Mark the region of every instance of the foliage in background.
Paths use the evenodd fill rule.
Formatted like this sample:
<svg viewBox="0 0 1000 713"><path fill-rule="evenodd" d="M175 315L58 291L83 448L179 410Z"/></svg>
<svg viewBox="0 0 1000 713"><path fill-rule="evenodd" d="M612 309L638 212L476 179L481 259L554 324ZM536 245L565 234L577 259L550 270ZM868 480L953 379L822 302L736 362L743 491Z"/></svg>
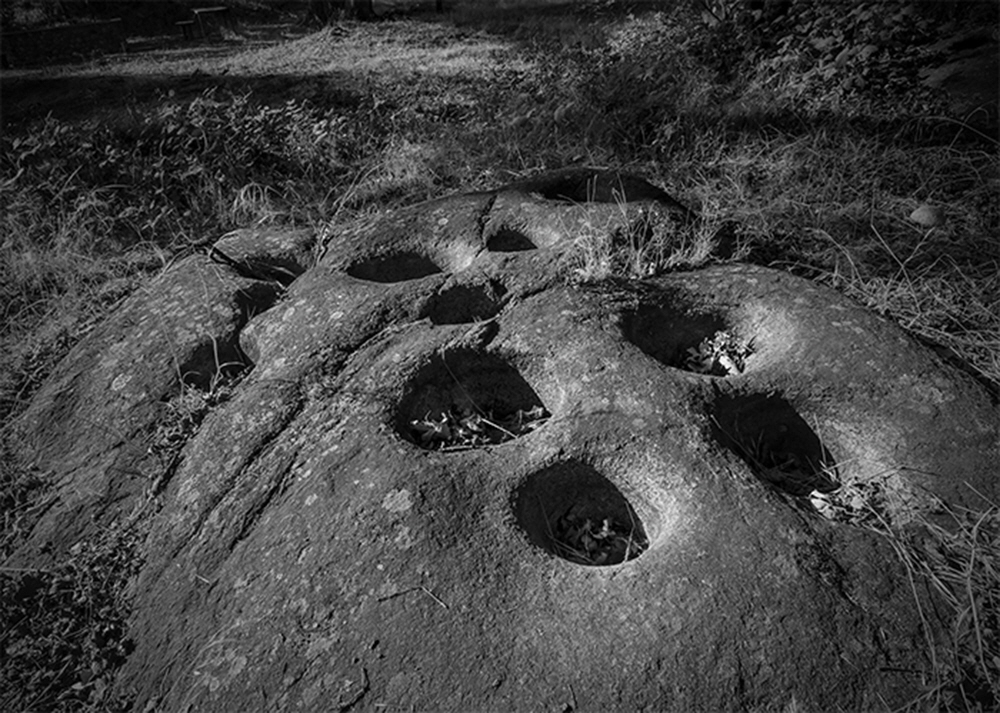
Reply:
<svg viewBox="0 0 1000 713"><path fill-rule="evenodd" d="M830 112L846 116L891 121L916 113L947 113L947 105L942 95L925 86L923 69L948 61L958 49L969 49L995 41L1000 5L993 0L974 2L911 0L862 0L850 3L821 3L804 0L762 0L753 3L740 0L696 0L722 9L705 26L694 53L727 81L743 76L774 112L791 110L810 113Z"/></svg>
<svg viewBox="0 0 1000 713"><path fill-rule="evenodd" d="M24 312L31 312L50 295L71 290L80 273L74 266L99 260L114 259L135 250L176 252L235 226L235 219L250 222L257 219L244 194L234 213L234 201L248 186L265 185L268 206L293 221L317 218L317 187L335 183L370 151L369 138L343 115L319 112L307 103L291 100L275 106L255 104L248 95L223 96L210 89L188 104L166 101L159 109L136 109L115 125L68 124L49 118L26 134L6 133L0 140L0 201L3 241L0 245L0 313L4 318L4 331L17 328Z"/></svg>
<svg viewBox="0 0 1000 713"><path fill-rule="evenodd" d="M118 18L122 20L124 28L130 37L155 35L163 32L164 28L173 28L173 23L190 18L190 9L206 6L203 0L8 0L0 4L0 26L5 31L19 31L70 24L80 24ZM235 11L238 16L261 14L272 16L289 11L300 12L307 0L227 0L226 5Z"/></svg>

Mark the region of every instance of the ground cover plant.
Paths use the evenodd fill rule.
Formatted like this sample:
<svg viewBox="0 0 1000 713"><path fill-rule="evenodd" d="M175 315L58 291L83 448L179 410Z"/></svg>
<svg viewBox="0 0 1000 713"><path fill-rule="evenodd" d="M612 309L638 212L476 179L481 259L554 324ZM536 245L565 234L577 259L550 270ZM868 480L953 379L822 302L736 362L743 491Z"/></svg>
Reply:
<svg viewBox="0 0 1000 713"><path fill-rule="evenodd" d="M611 0L565 6L537 2L512 13L481 2L445 3L450 11L367 23L338 21L322 29L296 27L300 12L278 36L257 40L247 19L239 36L184 46L172 40L151 51L55 69L4 71L0 168L0 470L3 531L0 535L0 707L15 710L105 710L120 704L107 695L116 664L127 654L128 586L147 509L52 566L32 572L3 567L47 495L43 477L22 460L14 420L58 360L121 301L172 261L205 248L227 230L252 224L305 225L325 232L364 214L572 164L610 165L640 172L701 213L704 221L688 232L653 224L641 241L580 242L567 279L642 276L734 258L780 267L833 286L895 321L994 390L1000 381L1000 185L996 106L972 93L942 90L940 69L956 54L996 46L980 29L997 25L997 3L859 2L851 4L713 1L644 4L634 10ZM953 612L951 641L927 643L935 666L915 693L913 710L989 710L1000 701L1000 507L981 513L950 513L948 522L894 523L876 493L846 482L820 504L827 516L879 531L892 542L914 578L930 580ZM583 559L632 557L627 524L582 521L552 523L558 537ZM442 413L412 424L435 447L476 446L480 421L471 414ZM751 347L721 337L687 356L702 370L733 372ZM179 414L171 454L211 403ZM375 3L376 12L402 11L406 3Z"/></svg>

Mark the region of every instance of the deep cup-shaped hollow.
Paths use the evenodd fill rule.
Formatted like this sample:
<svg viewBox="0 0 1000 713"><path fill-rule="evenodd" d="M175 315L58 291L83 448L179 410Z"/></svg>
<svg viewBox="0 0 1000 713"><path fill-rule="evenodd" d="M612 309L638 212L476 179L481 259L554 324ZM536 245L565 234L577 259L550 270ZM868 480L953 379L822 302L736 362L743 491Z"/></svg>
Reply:
<svg viewBox="0 0 1000 713"><path fill-rule="evenodd" d="M537 245L525 235L521 232L513 229L504 227L494 232L486 238L486 248L491 252L512 252L527 251L537 249Z"/></svg>
<svg viewBox="0 0 1000 713"><path fill-rule="evenodd" d="M790 404L780 396L769 394L751 394L720 397L713 406L711 417L713 435L718 442L745 461L755 476L773 488L795 496L806 496L814 491L831 492L839 487L834 459L815 432Z"/></svg>
<svg viewBox="0 0 1000 713"><path fill-rule="evenodd" d="M743 372L754 348L752 340L745 340L726 328L726 319L721 315L708 311L699 310L681 301L671 304L647 304L622 312L620 323L623 337L649 356L665 366L708 376L732 376Z"/></svg>
<svg viewBox="0 0 1000 713"><path fill-rule="evenodd" d="M354 263L346 269L347 274L354 278L372 282L385 283L395 283L422 278L443 272L441 267L428 257L420 253L412 251L399 251L391 253L365 258Z"/></svg>
<svg viewBox="0 0 1000 713"><path fill-rule="evenodd" d="M622 492L608 479L590 465L570 459L531 474L516 490L513 497L513 507L516 521L531 543L556 557L584 566L611 566L635 559L648 549L650 540L640 515Z"/></svg>
<svg viewBox="0 0 1000 713"><path fill-rule="evenodd" d="M470 323L489 319L495 316L500 310L505 290L502 285L489 283L483 284L460 284L449 287L433 297L430 301L427 310L427 315L433 324L441 325Z"/></svg>
<svg viewBox="0 0 1000 713"><path fill-rule="evenodd" d="M516 368L497 355L471 349L458 349L445 353L437 353L415 375L406 389L397 410L395 425L397 432L405 439L427 450L457 451L500 444L526 435L544 424L550 415L539 397Z"/></svg>

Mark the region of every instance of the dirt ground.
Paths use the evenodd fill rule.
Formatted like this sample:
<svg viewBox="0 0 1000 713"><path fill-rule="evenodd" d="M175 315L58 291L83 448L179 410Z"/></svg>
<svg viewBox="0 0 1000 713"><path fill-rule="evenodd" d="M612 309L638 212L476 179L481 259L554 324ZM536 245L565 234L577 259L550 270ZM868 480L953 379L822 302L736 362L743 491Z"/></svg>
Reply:
<svg viewBox="0 0 1000 713"><path fill-rule="evenodd" d="M236 90L247 83L218 76L216 66L221 60L247 50L271 47L316 30L293 22L241 25L239 35L186 41L180 36L169 35L129 40L127 53L107 56L86 62L35 68L6 70L0 73L0 122L5 127L15 128L51 116L62 121L99 120L124 109L154 103L167 94L180 98L194 97L210 86L230 85Z"/></svg>

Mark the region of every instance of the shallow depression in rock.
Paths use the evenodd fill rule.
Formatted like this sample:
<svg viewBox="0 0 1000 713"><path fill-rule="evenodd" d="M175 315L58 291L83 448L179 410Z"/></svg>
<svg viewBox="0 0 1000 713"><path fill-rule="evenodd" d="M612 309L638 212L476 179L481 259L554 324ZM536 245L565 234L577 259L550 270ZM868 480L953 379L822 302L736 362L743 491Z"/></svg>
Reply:
<svg viewBox="0 0 1000 713"><path fill-rule="evenodd" d="M422 278L442 272L442 268L425 255L410 251L401 251L364 259L353 264L346 269L347 274L354 278L381 283L393 283Z"/></svg>
<svg viewBox="0 0 1000 713"><path fill-rule="evenodd" d="M486 241L487 250L494 252L515 252L533 250L537 248L536 244L520 231L515 230L508 228L501 228L488 237Z"/></svg>
<svg viewBox="0 0 1000 713"><path fill-rule="evenodd" d="M569 461L551 466L530 475L514 494L513 505L517 524L523 529L531 543L558 557L580 565L593 566L610 566L634 559L649 548L649 539L645 527L636 510L621 491L609 480L590 465L576 461Z"/></svg>
<svg viewBox="0 0 1000 713"><path fill-rule="evenodd" d="M743 459L757 477L769 485L792 495L805 496L814 491L831 492L839 487L833 458L816 433L786 400L777 395L751 394L721 397L714 405L711 418L713 435L717 441Z"/></svg>
<svg viewBox="0 0 1000 713"><path fill-rule="evenodd" d="M470 349L459 349L436 354L417 373L408 386L398 408L395 424L398 434L424 449L454 451L499 444L526 435L545 423L549 415L540 398L514 367L497 355Z"/></svg>

